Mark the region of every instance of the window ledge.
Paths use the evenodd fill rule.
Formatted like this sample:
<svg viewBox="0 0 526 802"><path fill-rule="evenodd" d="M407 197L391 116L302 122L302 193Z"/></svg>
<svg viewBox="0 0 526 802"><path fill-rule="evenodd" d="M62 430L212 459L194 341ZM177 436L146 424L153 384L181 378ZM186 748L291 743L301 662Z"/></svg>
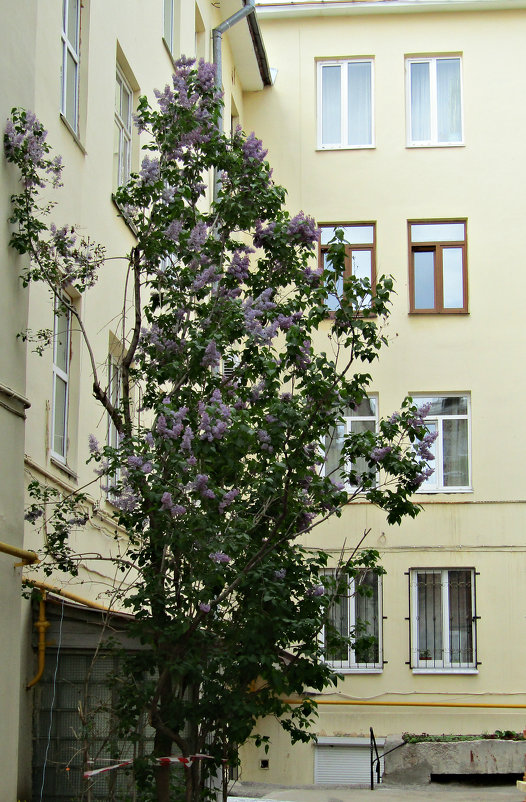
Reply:
<svg viewBox="0 0 526 802"><path fill-rule="evenodd" d="M163 44L166 50L170 60L173 69L175 70L176 68L175 59L169 45L164 36L163 35L162 40Z"/></svg>
<svg viewBox="0 0 526 802"><path fill-rule="evenodd" d="M346 150L344 151L367 150L372 150L376 149L376 144L371 144L367 145L363 145L349 146L338 145L324 146L319 146L316 148L316 152L339 151Z"/></svg>
<svg viewBox="0 0 526 802"><path fill-rule="evenodd" d="M406 146L407 149L430 148L451 148L466 147L465 142L460 142L436 143L407 143Z"/></svg>
<svg viewBox="0 0 526 802"><path fill-rule="evenodd" d="M64 473L71 479L75 482L79 481L78 480L78 476L68 465L57 458L53 456L50 456L50 463Z"/></svg>
<svg viewBox="0 0 526 802"><path fill-rule="evenodd" d="M136 239L138 239L138 234L137 230L135 226L129 219L125 213L123 208L116 198L114 193L112 193L111 198L114 205L117 209L120 217Z"/></svg>
<svg viewBox="0 0 526 802"><path fill-rule="evenodd" d="M449 488L427 489L417 490L415 495L435 495L439 494L446 495L450 495L472 493L474 492L472 487L465 487L460 488Z"/></svg>
<svg viewBox="0 0 526 802"><path fill-rule="evenodd" d="M383 668L369 668L355 667L339 668L329 663L329 664L333 670L342 675L357 674L383 674Z"/></svg>
<svg viewBox="0 0 526 802"><path fill-rule="evenodd" d="M412 674L445 675L478 675L479 673L478 669L474 668L412 668Z"/></svg>
<svg viewBox="0 0 526 802"><path fill-rule="evenodd" d="M76 133L69 122L64 115L60 112L60 118L84 156L87 156L87 151Z"/></svg>
<svg viewBox="0 0 526 802"><path fill-rule="evenodd" d="M421 317L422 316L467 316L470 314L468 310L410 310L408 313L409 316Z"/></svg>

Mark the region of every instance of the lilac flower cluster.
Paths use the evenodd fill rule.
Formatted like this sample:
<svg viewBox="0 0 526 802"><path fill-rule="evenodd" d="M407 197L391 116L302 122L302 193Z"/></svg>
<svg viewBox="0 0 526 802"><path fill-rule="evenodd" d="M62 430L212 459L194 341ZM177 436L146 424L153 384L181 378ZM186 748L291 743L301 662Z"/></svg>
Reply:
<svg viewBox="0 0 526 802"><path fill-rule="evenodd" d="M217 564L227 564L231 561L231 557L225 553L221 551L217 551L209 554L209 558Z"/></svg>
<svg viewBox="0 0 526 802"><path fill-rule="evenodd" d="M213 340L208 343L204 355L201 361L201 365L204 367L219 367L221 357L219 352L218 352L216 343Z"/></svg>
<svg viewBox="0 0 526 802"><path fill-rule="evenodd" d="M197 292L204 288L205 286L213 284L217 281L218 277L217 266L213 265L210 265L196 277L192 284L192 291Z"/></svg>
<svg viewBox="0 0 526 802"><path fill-rule="evenodd" d="M302 211L290 220L287 229L289 236L299 243L304 244L311 248L313 248L320 238L320 229L318 229L313 218L305 215Z"/></svg>
<svg viewBox="0 0 526 802"><path fill-rule="evenodd" d="M160 176L160 163L158 158L151 159L146 155L143 160L141 166L140 175L143 186L151 185L158 181Z"/></svg>
<svg viewBox="0 0 526 802"><path fill-rule="evenodd" d="M43 514L43 509L36 507L32 507L24 514L24 519L32 524L34 524Z"/></svg>
<svg viewBox="0 0 526 802"><path fill-rule="evenodd" d="M201 440L206 440L211 443L214 439L220 440L232 424L232 410L228 405L224 403L220 390L216 388L213 392L207 407L204 402L200 401L198 405L199 419L199 436Z"/></svg>
<svg viewBox="0 0 526 802"><path fill-rule="evenodd" d="M197 83L203 92L208 92L214 89L216 73L216 65L206 62L202 57L199 61L197 71Z"/></svg>
<svg viewBox="0 0 526 802"><path fill-rule="evenodd" d="M177 517L182 515L186 512L186 508L184 506L174 503L170 492L167 491L162 494L161 500L161 509L170 513L173 517Z"/></svg>
<svg viewBox="0 0 526 802"><path fill-rule="evenodd" d="M246 160L254 159L259 162L263 161L268 152L267 150L263 148L261 140L258 139L252 131L242 145L243 154Z"/></svg>
<svg viewBox="0 0 526 802"><path fill-rule="evenodd" d="M198 606L200 611L204 613L209 613L211 609L211 605L207 603L201 602Z"/></svg>
<svg viewBox="0 0 526 802"><path fill-rule="evenodd" d="M277 569L274 573L274 577L278 580L282 580L285 578L286 574L287 573L285 568Z"/></svg>
<svg viewBox="0 0 526 802"><path fill-rule="evenodd" d="M428 467L418 474L417 475L411 485L416 489L420 487L434 472L434 468Z"/></svg>
<svg viewBox="0 0 526 802"><path fill-rule="evenodd" d="M161 329L155 322L150 329L141 328L141 346L143 349L148 345L152 346L156 349L164 353L175 353L183 351L186 348L187 342L184 338L172 339L167 337L167 333L165 329Z"/></svg>
<svg viewBox="0 0 526 802"><path fill-rule="evenodd" d="M240 494L240 490L235 488L225 493L219 505L218 509L220 514L223 514L226 508L231 505L237 496Z"/></svg>
<svg viewBox="0 0 526 802"><path fill-rule="evenodd" d="M206 241L208 234L208 229L207 224L203 221L199 221L194 227L191 231L188 240L188 246L193 249L198 250L203 246Z"/></svg>
<svg viewBox="0 0 526 802"><path fill-rule="evenodd" d="M215 494L208 486L209 477L205 474L197 474L196 478L192 486L194 490L200 494L202 498L207 499L213 499L216 497Z"/></svg>
<svg viewBox="0 0 526 802"><path fill-rule="evenodd" d="M16 110L13 114L13 118L7 120L4 138L6 158L11 161L17 161L21 156L26 165L24 172L24 183L27 189L33 186L45 187L44 181L38 177L36 170L43 169L54 174L53 185L58 186L60 181L62 166L61 160L50 161L45 159L45 155L49 150L49 146L45 143L47 132L32 111L22 111Z"/></svg>
<svg viewBox="0 0 526 802"><path fill-rule="evenodd" d="M416 428L417 427L425 425L425 419L429 412L431 408L431 403L426 403L417 408L415 417L411 418L409 421L409 425Z"/></svg>
<svg viewBox="0 0 526 802"><path fill-rule="evenodd" d="M238 250L236 250L233 255L230 264L227 269L226 274L232 276L240 283L244 282L248 276L249 272L249 265L250 265L248 253L242 253Z"/></svg>
<svg viewBox="0 0 526 802"><path fill-rule="evenodd" d="M92 434L90 434L88 440L88 444L89 450L91 454L94 454L99 452L100 448L97 438Z"/></svg>
<svg viewBox="0 0 526 802"><path fill-rule="evenodd" d="M435 441L438 436L438 431L433 432L427 432L418 444L416 448L417 455L427 462L435 459L435 457L429 449L430 447Z"/></svg>
<svg viewBox="0 0 526 802"><path fill-rule="evenodd" d="M299 352L296 358L296 363L300 369L306 369L311 363L311 344L310 340L306 339L300 347Z"/></svg>
<svg viewBox="0 0 526 802"><path fill-rule="evenodd" d="M113 505L119 509L126 512L133 512L136 508L138 501L138 497L132 492L131 488L125 488L120 495L116 495L112 494L111 500Z"/></svg>
<svg viewBox="0 0 526 802"><path fill-rule="evenodd" d="M264 248L266 245L270 245L274 238L275 230L277 225L275 221L270 222L266 227L261 220L256 220L255 227L255 232L253 236L253 242L256 247Z"/></svg>
<svg viewBox="0 0 526 802"><path fill-rule="evenodd" d="M370 457L373 462L378 463L388 455L392 451L392 447L388 446L383 447L377 447L373 448L370 454Z"/></svg>
<svg viewBox="0 0 526 802"><path fill-rule="evenodd" d="M325 593L325 588L323 584L319 584L319 585L314 586L311 588L307 589L306 593L308 596L315 597L319 597L324 595Z"/></svg>
<svg viewBox="0 0 526 802"><path fill-rule="evenodd" d="M179 220L172 220L168 227L164 232L165 236L169 239L175 243L178 243L180 235L183 229L183 223Z"/></svg>
<svg viewBox="0 0 526 802"><path fill-rule="evenodd" d="M167 418L165 414L161 413L157 420L156 428L158 433L165 439L176 439L180 437L184 429L183 421L188 414L188 407L182 405L176 413L168 412L169 420Z"/></svg>
<svg viewBox="0 0 526 802"><path fill-rule="evenodd" d="M274 452L274 449L271 443L271 439L269 434L266 430L260 429L257 432L257 436L259 441L261 445L261 450L266 451L270 454Z"/></svg>

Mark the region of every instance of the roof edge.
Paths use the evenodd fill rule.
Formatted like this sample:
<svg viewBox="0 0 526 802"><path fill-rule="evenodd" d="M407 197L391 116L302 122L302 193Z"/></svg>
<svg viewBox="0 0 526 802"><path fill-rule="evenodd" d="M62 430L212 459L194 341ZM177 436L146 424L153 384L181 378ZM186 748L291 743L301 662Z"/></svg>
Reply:
<svg viewBox="0 0 526 802"><path fill-rule="evenodd" d="M445 12L511 10L526 9L526 0L291 0L275 3L266 3L262 0L257 0L256 10L260 19L267 19L306 16L330 16L354 14L358 15L371 14Z"/></svg>

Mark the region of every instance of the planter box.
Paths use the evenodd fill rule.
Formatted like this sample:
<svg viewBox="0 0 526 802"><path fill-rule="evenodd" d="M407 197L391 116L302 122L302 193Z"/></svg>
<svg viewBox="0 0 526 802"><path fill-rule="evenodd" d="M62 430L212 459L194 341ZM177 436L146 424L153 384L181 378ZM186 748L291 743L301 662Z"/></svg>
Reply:
<svg viewBox="0 0 526 802"><path fill-rule="evenodd" d="M384 745L385 764L383 778L385 783L400 784L423 784L431 782L431 775L510 774L523 774L525 769L526 741L496 740L491 739L451 742L425 742L414 744L405 744L389 754L389 750L404 742L399 736L389 736Z"/></svg>

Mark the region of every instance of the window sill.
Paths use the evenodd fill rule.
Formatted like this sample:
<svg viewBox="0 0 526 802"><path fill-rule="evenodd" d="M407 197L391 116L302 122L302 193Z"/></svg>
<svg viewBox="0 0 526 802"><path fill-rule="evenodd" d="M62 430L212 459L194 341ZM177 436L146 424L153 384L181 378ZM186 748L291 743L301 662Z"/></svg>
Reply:
<svg viewBox="0 0 526 802"><path fill-rule="evenodd" d="M466 147L465 142L448 142L440 143L436 142L416 143L407 143L406 146L407 149L432 148L451 148Z"/></svg>
<svg viewBox="0 0 526 802"><path fill-rule="evenodd" d="M129 219L125 213L123 208L119 202L117 201L114 193L112 193L111 198L114 205L119 212L119 216L123 221L127 227L131 232L136 240L138 239L138 234L137 230L135 226Z"/></svg>
<svg viewBox="0 0 526 802"><path fill-rule="evenodd" d="M340 668L330 663L328 663L333 670L339 674L343 675L356 674L383 674L383 668L378 667L376 668L368 668L354 667Z"/></svg>
<svg viewBox="0 0 526 802"><path fill-rule="evenodd" d="M78 480L77 474L64 462L53 456L50 456L50 463L61 471L69 477L69 478L75 482L79 481Z"/></svg>
<svg viewBox="0 0 526 802"><path fill-rule="evenodd" d="M170 60L173 69L176 70L175 58L166 39L165 39L163 35L162 40L163 44L166 50Z"/></svg>
<svg viewBox="0 0 526 802"><path fill-rule="evenodd" d="M429 316L433 315L446 316L462 316L466 316L470 314L468 310L458 310L410 310L408 313L409 316Z"/></svg>
<svg viewBox="0 0 526 802"><path fill-rule="evenodd" d="M60 112L60 118L62 122L85 157L87 155L87 151L76 133L64 115Z"/></svg>
<svg viewBox="0 0 526 802"><path fill-rule="evenodd" d="M461 494L472 493L474 492L472 487L464 487L460 488L448 488L426 489L417 490L416 493L418 495L429 495L446 494L444 495L453 494Z"/></svg>
<svg viewBox="0 0 526 802"><path fill-rule="evenodd" d="M338 145L334 145L320 146L316 147L316 152L346 151L367 150L372 150L376 149L376 144L363 144L365 145L348 146Z"/></svg>
<svg viewBox="0 0 526 802"><path fill-rule="evenodd" d="M474 668L412 668L412 674L445 675L478 675L479 673L478 669Z"/></svg>

